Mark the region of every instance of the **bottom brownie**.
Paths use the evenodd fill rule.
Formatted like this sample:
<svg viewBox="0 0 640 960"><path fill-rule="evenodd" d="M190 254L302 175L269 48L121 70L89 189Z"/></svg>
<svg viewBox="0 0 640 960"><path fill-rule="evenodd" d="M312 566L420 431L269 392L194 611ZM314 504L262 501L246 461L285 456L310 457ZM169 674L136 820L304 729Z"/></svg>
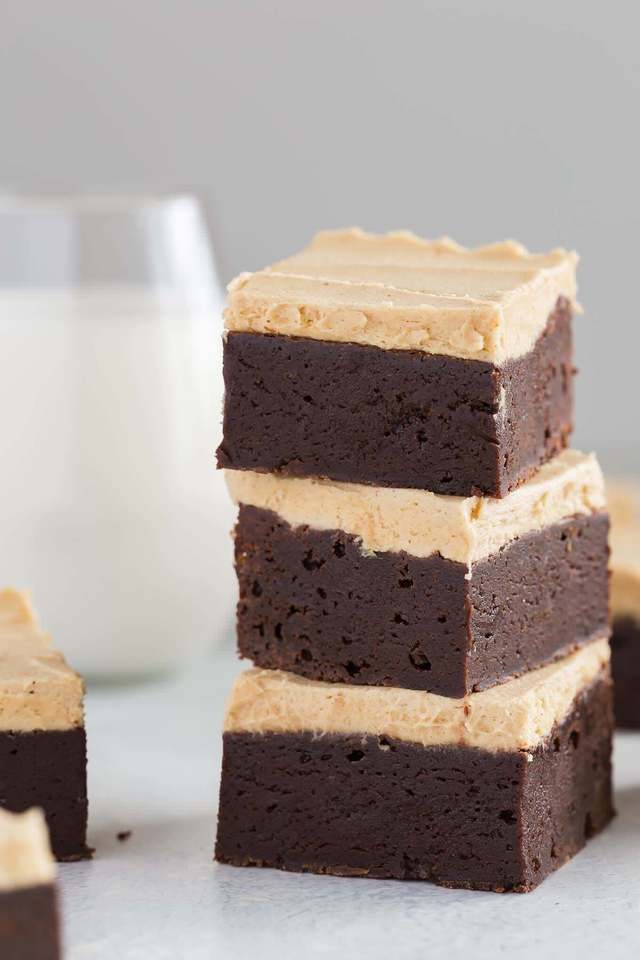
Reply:
<svg viewBox="0 0 640 960"><path fill-rule="evenodd" d="M367 735L296 733L225 733L216 858L225 863L350 876L427 880L446 886L499 891L528 892L582 848L588 838L602 829L612 817L611 776L612 688L608 676L602 676L577 696L569 713L538 746L529 751L492 752L468 746L423 746L392 738Z"/></svg>
<svg viewBox="0 0 640 960"><path fill-rule="evenodd" d="M79 727L69 730L51 730L27 732L0 731L0 808L19 813L33 806L43 808L49 829L52 851L57 860L77 860L91 855L86 843L87 812L88 808L86 784L86 742L84 728Z"/></svg>
<svg viewBox="0 0 640 960"><path fill-rule="evenodd" d="M640 622L631 616L614 617L611 641L612 649L612 669L614 681L614 697L616 726L623 728L640 728Z"/></svg>
<svg viewBox="0 0 640 960"><path fill-rule="evenodd" d="M0 892L0 956L5 960L58 960L60 953L56 895L53 884L44 884L36 886L4 892Z"/></svg>

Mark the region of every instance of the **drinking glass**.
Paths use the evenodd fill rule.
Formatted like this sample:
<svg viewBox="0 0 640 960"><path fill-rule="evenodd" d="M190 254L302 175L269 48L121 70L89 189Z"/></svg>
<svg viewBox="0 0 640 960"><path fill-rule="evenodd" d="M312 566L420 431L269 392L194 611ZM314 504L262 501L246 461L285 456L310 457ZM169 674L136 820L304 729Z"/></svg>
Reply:
<svg viewBox="0 0 640 960"><path fill-rule="evenodd" d="M213 463L222 395L220 293L200 208L192 196L138 197L3 198L0 207L0 584L31 588L44 625L72 665L90 678L132 677L166 670L203 650L229 626L234 589L228 532L233 518Z"/></svg>

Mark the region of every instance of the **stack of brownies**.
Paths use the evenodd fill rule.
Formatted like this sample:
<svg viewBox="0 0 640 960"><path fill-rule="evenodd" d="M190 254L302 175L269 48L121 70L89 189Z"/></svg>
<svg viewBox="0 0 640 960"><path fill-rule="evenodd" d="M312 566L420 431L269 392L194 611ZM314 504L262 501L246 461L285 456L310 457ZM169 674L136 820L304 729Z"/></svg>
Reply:
<svg viewBox="0 0 640 960"><path fill-rule="evenodd" d="M375 236L352 230L322 233L300 254L232 282L226 314L224 438L217 455L239 509L236 537L239 652L257 665L238 677L227 709L216 857L223 862L346 875L419 879L484 890L529 890L579 850L612 817L610 759L612 720L608 635L607 518L602 474L594 458L566 448L572 425L572 313L575 306L575 256L561 250L534 256L513 241L468 251L449 240L429 242L404 232Z"/></svg>

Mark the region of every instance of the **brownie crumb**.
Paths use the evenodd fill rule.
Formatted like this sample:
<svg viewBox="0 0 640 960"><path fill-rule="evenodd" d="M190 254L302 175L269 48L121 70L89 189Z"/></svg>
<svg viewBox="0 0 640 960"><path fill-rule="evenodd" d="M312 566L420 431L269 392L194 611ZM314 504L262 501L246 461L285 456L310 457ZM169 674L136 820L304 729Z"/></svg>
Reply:
<svg viewBox="0 0 640 960"><path fill-rule="evenodd" d="M119 842L126 842L130 838L132 834L132 830L124 830L126 831L121 831L117 833L116 837Z"/></svg>

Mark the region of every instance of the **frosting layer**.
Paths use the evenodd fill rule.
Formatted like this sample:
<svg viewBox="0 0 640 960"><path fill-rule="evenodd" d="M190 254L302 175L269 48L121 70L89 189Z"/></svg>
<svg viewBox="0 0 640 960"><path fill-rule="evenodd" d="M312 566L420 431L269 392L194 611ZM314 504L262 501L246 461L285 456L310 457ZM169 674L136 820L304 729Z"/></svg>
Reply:
<svg viewBox="0 0 640 960"><path fill-rule="evenodd" d="M607 638L603 637L560 661L493 688L457 700L425 692L389 687L370 687L307 680L289 673L254 668L241 674L235 682L225 719L224 732L276 733L310 731L320 736L327 733L370 734L392 737L426 746L462 744L492 751L523 750L535 747L569 711L576 696L602 672L608 670L609 646Z"/></svg>
<svg viewBox="0 0 640 960"><path fill-rule="evenodd" d="M236 502L273 511L292 526L305 525L321 530L339 529L360 538L363 552L404 551L420 558L438 553L445 558L469 565L492 554L517 537L541 529L571 515L591 513L605 508L604 484L600 468L594 456L569 449L541 467L531 479L503 498L473 497L454 497L421 490L369 486L312 478L293 478L247 471L225 471L230 494Z"/></svg>
<svg viewBox="0 0 640 960"><path fill-rule="evenodd" d="M39 809L33 808L22 814L15 814L0 810L0 891L5 891L45 884L53 883L56 873L55 865L50 848L49 836L43 812Z"/></svg>
<svg viewBox="0 0 640 960"><path fill-rule="evenodd" d="M24 732L38 730L66 730L83 724L83 681L67 664L62 654L52 649L50 637L40 627L27 594L13 589L0 590L0 729Z"/></svg>
<svg viewBox="0 0 640 960"><path fill-rule="evenodd" d="M607 484L607 496L611 518L610 544L611 548L611 609L614 617L629 616L640 622L640 488L632 483L613 482Z"/></svg>
<svg viewBox="0 0 640 960"><path fill-rule="evenodd" d="M558 248L544 255L530 253L512 240L468 250L446 237L432 242L402 231L377 236L354 229L320 232L303 251L257 273L244 273L230 283L225 321L227 329L371 345L387 349L405 349L492 362L498 365L531 351L560 295L575 304L577 255Z"/></svg>

